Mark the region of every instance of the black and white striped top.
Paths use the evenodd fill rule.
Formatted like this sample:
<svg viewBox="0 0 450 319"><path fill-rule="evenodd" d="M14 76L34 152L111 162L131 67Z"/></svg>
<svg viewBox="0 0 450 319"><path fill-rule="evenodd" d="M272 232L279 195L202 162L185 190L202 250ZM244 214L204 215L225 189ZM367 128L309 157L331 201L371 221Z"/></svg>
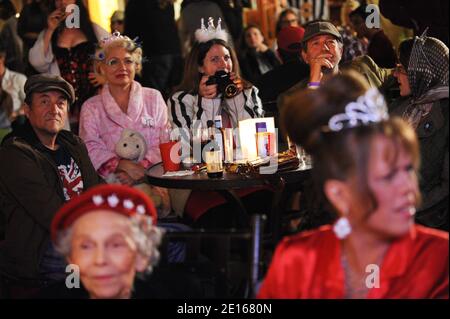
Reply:
<svg viewBox="0 0 450 319"><path fill-rule="evenodd" d="M203 98L197 94L192 94L188 92L181 91L177 92L170 97L168 101L168 111L169 117L172 127L185 128L191 129L194 121L201 121L202 127L207 127L207 120L214 120L215 115L222 115L222 112L227 112L231 120L232 127L237 127L240 120L262 117L263 115L262 103L258 95L258 88L252 87L229 99L224 99L217 97L213 99Z"/></svg>

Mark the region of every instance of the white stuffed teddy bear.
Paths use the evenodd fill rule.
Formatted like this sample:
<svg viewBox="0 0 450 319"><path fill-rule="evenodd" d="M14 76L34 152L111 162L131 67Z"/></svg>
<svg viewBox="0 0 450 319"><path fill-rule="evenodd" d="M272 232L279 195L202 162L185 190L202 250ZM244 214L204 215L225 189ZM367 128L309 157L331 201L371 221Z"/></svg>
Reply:
<svg viewBox="0 0 450 319"><path fill-rule="evenodd" d="M123 129L122 133L120 138L116 144L115 151L119 158L123 159L130 160L137 163L143 160L147 152L147 145L144 137L138 132L128 129ZM110 173L106 178L107 183L120 183L115 173Z"/></svg>
<svg viewBox="0 0 450 319"><path fill-rule="evenodd" d="M116 144L115 151L120 158L130 160L138 163L144 159L147 152L147 145L144 136L136 131L129 129L124 129L119 140ZM158 217L166 217L171 211L170 199L167 190L162 188L152 186L148 184L143 183L134 185L133 187L140 189L151 197L158 212ZM121 183L113 173L106 177L106 181L109 183Z"/></svg>
<svg viewBox="0 0 450 319"><path fill-rule="evenodd" d="M144 137L138 132L128 129L124 129L119 140L116 144L115 151L118 156L123 159L127 159L135 162L139 162L143 160L147 152L147 145Z"/></svg>

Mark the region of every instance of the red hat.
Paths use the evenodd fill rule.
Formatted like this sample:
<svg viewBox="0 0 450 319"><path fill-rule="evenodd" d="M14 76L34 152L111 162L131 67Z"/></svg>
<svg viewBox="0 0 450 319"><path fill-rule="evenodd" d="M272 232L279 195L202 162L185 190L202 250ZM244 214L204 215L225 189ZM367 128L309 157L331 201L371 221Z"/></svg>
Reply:
<svg viewBox="0 0 450 319"><path fill-rule="evenodd" d="M51 236L53 241L56 241L57 235L60 231L66 229L70 226L80 217L89 212L100 209L105 209L127 216L132 216L137 214L142 215L148 215L152 217L153 225L156 225L157 217L157 213L153 203L149 196L137 189L128 186L116 184L103 184L89 189L85 192L69 201L60 208L52 220L51 229Z"/></svg>
<svg viewBox="0 0 450 319"><path fill-rule="evenodd" d="M301 27L292 26L288 26L281 29L277 37L277 41L278 47L286 51L291 52L296 52L300 51L301 47L301 43L304 35L305 30Z"/></svg>

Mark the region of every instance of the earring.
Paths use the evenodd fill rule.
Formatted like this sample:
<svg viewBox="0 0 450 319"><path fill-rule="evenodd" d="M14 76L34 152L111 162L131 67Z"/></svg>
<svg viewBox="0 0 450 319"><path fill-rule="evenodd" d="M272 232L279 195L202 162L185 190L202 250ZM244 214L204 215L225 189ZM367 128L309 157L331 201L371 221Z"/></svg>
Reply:
<svg viewBox="0 0 450 319"><path fill-rule="evenodd" d="M341 216L333 226L333 230L337 238L341 240L344 239L351 233L352 229L349 221L347 217L346 218L347 213L346 212L342 218Z"/></svg>

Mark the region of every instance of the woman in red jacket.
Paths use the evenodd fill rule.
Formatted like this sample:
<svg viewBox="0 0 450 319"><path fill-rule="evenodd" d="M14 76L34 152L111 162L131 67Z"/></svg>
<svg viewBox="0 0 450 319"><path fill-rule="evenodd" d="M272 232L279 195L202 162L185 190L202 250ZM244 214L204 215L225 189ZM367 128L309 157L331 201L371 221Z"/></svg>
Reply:
<svg viewBox="0 0 450 319"><path fill-rule="evenodd" d="M389 118L383 98L376 89L368 89L357 75L343 74L331 79L318 89L299 92L284 105L282 122L291 139L301 145L313 156L315 181L318 191L331 211L338 216L335 224L287 238L278 246L266 277L259 292L259 298L448 298L449 262L448 258L449 248L448 233L414 225L415 208L420 200L416 173L419 165L418 141L413 129L400 118Z"/></svg>

